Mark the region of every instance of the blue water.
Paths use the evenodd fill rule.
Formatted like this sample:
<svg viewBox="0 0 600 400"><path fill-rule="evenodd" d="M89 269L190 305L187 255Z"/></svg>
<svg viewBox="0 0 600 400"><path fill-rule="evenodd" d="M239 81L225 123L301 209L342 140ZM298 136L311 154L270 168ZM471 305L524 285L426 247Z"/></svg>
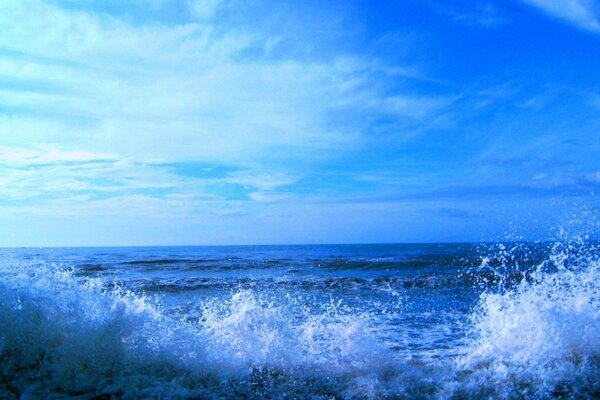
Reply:
<svg viewBox="0 0 600 400"><path fill-rule="evenodd" d="M0 398L158 399L237 398L377 399L382 398L587 398L600 397L600 268L598 243L578 240L547 243L200 247L9 249L0 251Z"/></svg>

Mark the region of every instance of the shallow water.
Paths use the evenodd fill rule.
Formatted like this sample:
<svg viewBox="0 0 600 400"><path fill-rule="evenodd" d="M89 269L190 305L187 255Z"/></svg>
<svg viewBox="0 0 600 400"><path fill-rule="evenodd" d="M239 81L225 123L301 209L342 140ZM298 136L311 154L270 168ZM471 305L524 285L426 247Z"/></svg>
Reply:
<svg viewBox="0 0 600 400"><path fill-rule="evenodd" d="M590 398L600 396L600 252L597 243L573 240L554 243L291 246L31 249L5 249L0 256L0 392L3 398L207 398Z"/></svg>

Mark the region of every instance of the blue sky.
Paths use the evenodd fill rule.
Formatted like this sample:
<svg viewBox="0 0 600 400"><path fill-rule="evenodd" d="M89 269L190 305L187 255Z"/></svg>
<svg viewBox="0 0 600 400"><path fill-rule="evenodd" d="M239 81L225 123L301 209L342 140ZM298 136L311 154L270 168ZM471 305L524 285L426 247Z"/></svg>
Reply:
<svg viewBox="0 0 600 400"><path fill-rule="evenodd" d="M600 178L600 2L590 0L414 1L323 1L151 0L114 1L2 0L0 10L0 246L16 246L401 242L494 240L508 233L533 238L550 237L556 228L597 210Z"/></svg>

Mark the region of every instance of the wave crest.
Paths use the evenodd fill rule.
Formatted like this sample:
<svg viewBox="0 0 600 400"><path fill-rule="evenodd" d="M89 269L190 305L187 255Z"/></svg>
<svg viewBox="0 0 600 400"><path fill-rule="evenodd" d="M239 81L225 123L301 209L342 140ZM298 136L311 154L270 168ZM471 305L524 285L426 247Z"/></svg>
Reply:
<svg viewBox="0 0 600 400"><path fill-rule="evenodd" d="M590 398L600 396L600 265L598 246L579 241L564 243L557 243L552 249L549 257L515 287L509 290L487 291L482 294L479 306L473 316L474 338L466 350L467 354L458 361L459 366L470 374L470 386L486 388L499 397L510 397L518 394L528 397L545 397L549 395L565 398Z"/></svg>
<svg viewBox="0 0 600 400"><path fill-rule="evenodd" d="M117 287L107 288L99 279L82 279L70 268L46 264L28 265L4 264L0 286L0 335L1 391L15 398L23 397L116 396L120 398L198 398L242 396L256 398L286 392L326 398L332 393L347 393L346 397L377 397L389 388L378 383L386 372L394 376L393 366L384 361L387 348L380 345L369 328L369 315L362 316L338 303L327 303L323 307L311 308L301 299L288 297L286 307L255 291L245 290L236 292L228 299L201 302L196 306L197 318L165 314L153 300Z"/></svg>

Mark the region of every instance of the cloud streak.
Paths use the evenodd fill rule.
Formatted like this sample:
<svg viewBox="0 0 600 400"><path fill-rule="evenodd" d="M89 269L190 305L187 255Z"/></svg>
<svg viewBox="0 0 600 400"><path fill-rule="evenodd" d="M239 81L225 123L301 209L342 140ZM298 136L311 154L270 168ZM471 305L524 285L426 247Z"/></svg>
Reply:
<svg viewBox="0 0 600 400"><path fill-rule="evenodd" d="M119 152L124 156L216 160L240 163L260 162L281 147L323 149L340 145L352 145L362 133L358 120L381 116L403 119L424 118L448 103L443 99L403 94L388 95L374 83L374 76L383 70L374 61L339 54L327 63L294 59L270 59L268 47L272 38L256 34L225 30L207 22L168 26L160 25L134 26L114 17L62 9L40 1L3 1L0 11L1 47L13 53L0 55L0 74L13 81L28 82L28 89L0 88L4 94L0 106L12 112L0 134L10 135L9 129L18 129L23 142L49 142L65 147L100 149L104 152ZM52 132L38 128L46 119L57 125ZM350 112L356 117L344 123L335 116Z"/></svg>
<svg viewBox="0 0 600 400"><path fill-rule="evenodd" d="M592 0L521 0L536 7L537 7L549 15L565 20L582 29L596 32L600 32L600 23L599 14L600 10L598 4Z"/></svg>
<svg viewBox="0 0 600 400"><path fill-rule="evenodd" d="M414 124L427 123L427 118L453 102L448 96L428 96L410 91L388 93L381 81L383 76L401 82L409 68L389 67L379 61L351 54L335 54L326 61L270 55L277 43L271 35L228 28L213 19L220 2L190 2L190 21L176 24L137 23L109 14L60 7L40 0L8 1L0 3L0 112L0 161L4 202L72 200L76 202L127 195L149 196L169 209L168 195L195 196L263 202L279 201L290 198L283 187L300 179L313 166L356 146L362 139L371 120L384 118ZM227 174L215 180L179 175L166 165L189 162L230 166Z"/></svg>
<svg viewBox="0 0 600 400"><path fill-rule="evenodd" d="M444 5L436 1L371 4L339 2L313 3L285 2L194 1L156 0L127 2L0 0L0 214L18 228L29 219L71 216L74 226L88 216L119 229L123 218L137 218L130 228L147 227L146 218L163 218L158 227L169 225L169 215L189 222L226 236L222 223L237 231L236 219L247 221L245 237L253 238L252 223L268 225L277 241L290 216L297 226L312 226L311 241L323 218L331 222L330 232L343 220L387 227L389 233L401 222L389 213L417 221L442 217L448 224L469 219L475 208L469 202L576 196L597 185L595 160L598 151L596 105L588 93L598 93L593 74L578 73L577 62L594 66L593 50L569 51L587 56L559 63L569 55L554 53L556 43L537 42L548 67L540 66L530 50L535 36L509 5L494 0ZM597 15L593 2L528 0L531 5L588 30L597 30ZM580 82L585 91L567 88L576 78L560 69L564 66L588 79ZM511 42L511 52L496 51ZM512 35L524 35L529 39L517 42ZM585 105L576 101L585 92Z"/></svg>

